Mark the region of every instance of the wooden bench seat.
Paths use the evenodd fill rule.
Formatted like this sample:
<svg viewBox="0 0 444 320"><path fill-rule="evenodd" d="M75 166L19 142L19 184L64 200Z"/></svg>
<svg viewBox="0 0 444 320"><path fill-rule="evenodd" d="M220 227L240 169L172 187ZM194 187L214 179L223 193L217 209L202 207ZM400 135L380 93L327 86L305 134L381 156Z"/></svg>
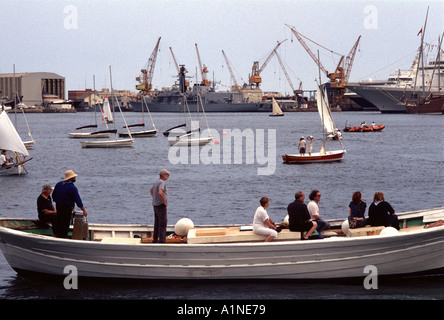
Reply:
<svg viewBox="0 0 444 320"><path fill-rule="evenodd" d="M223 243L246 242L263 242L267 236L257 235L252 231L240 231L238 227L230 227L228 228L219 228L197 229L189 229L187 237L187 243L190 244L215 243ZM301 240L301 232L293 232L287 229L283 229L273 241L292 240Z"/></svg>
<svg viewBox="0 0 444 320"><path fill-rule="evenodd" d="M368 236L375 235L379 235L382 230L383 228L384 230L384 226L375 226L373 227L366 227L351 229L351 227L348 231L350 232L350 236L353 237Z"/></svg>

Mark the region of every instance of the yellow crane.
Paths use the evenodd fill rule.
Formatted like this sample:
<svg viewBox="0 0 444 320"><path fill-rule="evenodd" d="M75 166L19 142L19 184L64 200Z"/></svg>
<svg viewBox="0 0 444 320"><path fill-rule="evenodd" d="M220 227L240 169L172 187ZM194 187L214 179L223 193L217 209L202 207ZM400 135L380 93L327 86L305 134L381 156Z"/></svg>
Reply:
<svg viewBox="0 0 444 320"><path fill-rule="evenodd" d="M149 59L145 68L141 70L141 75L137 77L136 76L136 81L140 82L138 83L140 84L136 85L136 89L139 90L142 95L147 95L149 94L151 89L152 89L152 80L154 72L155 65L159 48L159 44L161 39L161 37L159 37L156 45Z"/></svg>
<svg viewBox="0 0 444 320"><path fill-rule="evenodd" d="M330 73L326 69L318 58L310 49L302 38L306 38L306 39L323 48L335 54L335 52L323 46L308 38L300 33L293 27L287 24L286 24L291 30L301 44L310 56L329 79L331 83L331 88L336 88L343 89L345 85L349 78L355 55L361 36L360 35L352 48L350 52L347 56L344 63L344 56L342 55L338 64L334 72Z"/></svg>
<svg viewBox="0 0 444 320"><path fill-rule="evenodd" d="M254 61L251 75L249 79L250 85L255 85L256 87L260 87L259 86L262 81L262 79L260 75L261 73L267 65L270 60L275 53L277 49L282 43L286 41L287 40L283 40L283 41L277 43L277 44L260 68L259 65L259 61Z"/></svg>
<svg viewBox="0 0 444 320"><path fill-rule="evenodd" d="M195 44L198 60L199 66L201 74L202 80L201 85L208 86L212 85L211 84L210 81L207 80L207 76L206 75L208 72L208 70L206 66L204 65L202 65L198 49L198 46L196 42Z"/></svg>

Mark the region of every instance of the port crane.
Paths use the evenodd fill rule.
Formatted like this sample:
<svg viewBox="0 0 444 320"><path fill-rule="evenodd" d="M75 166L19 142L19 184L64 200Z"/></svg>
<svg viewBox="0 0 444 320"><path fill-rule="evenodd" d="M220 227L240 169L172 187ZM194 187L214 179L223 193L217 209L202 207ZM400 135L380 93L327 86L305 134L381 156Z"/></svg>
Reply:
<svg viewBox="0 0 444 320"><path fill-rule="evenodd" d="M290 28L297 39L301 44L310 56L324 73L325 73L330 80L332 89L333 88L343 89L349 78L354 59L356 52L361 36L358 37L358 38L344 62L344 56L342 55L338 64L334 72L330 73L326 69L316 55L310 49L302 38L305 38L319 46L333 53L333 51L325 47L306 37L300 33L293 27L287 24L286 25Z"/></svg>
<svg viewBox="0 0 444 320"><path fill-rule="evenodd" d="M197 54L199 66L201 74L202 80L201 85L208 86L212 85L211 84L210 81L207 80L207 76L206 75L208 72L208 70L204 63L204 65L202 65L198 49L198 46L196 42L195 45L195 46Z"/></svg>
<svg viewBox="0 0 444 320"><path fill-rule="evenodd" d="M172 57L176 67L179 78L180 78L181 70L181 69L178 64L172 49L172 47L169 47ZM184 90L185 92L187 87L188 88L190 84L189 85L189 81L184 80L184 86L185 86ZM183 68L183 74L187 73L188 72L186 68L182 65L181 65Z"/></svg>
<svg viewBox="0 0 444 320"><path fill-rule="evenodd" d="M277 43L277 44L260 68L259 65L259 61L254 61L251 75L249 79L250 85L255 85L256 87L260 87L259 86L262 81L262 79L260 75L261 73L267 65L270 60L275 53L276 51L282 43L286 41L287 40L283 40L283 41Z"/></svg>
<svg viewBox="0 0 444 320"><path fill-rule="evenodd" d="M233 84L232 86L235 90L239 90L240 87L235 77L229 61L223 49L222 52L222 53L224 57L226 63L230 73L231 80Z"/></svg>
<svg viewBox="0 0 444 320"><path fill-rule="evenodd" d="M275 54L284 73L289 84L295 96L302 93L302 82L300 82L299 87L298 89L295 89L286 69L282 60L280 56L277 51L278 50L274 50L274 54Z"/></svg>
<svg viewBox="0 0 444 320"><path fill-rule="evenodd" d="M161 37L159 37L156 45L147 63L147 67L141 70L141 75L138 77L136 77L136 81L140 82L138 83L140 84L136 85L136 89L139 90L142 95L148 95L150 92L152 88L152 80L154 72L155 65L159 48L159 44L161 39Z"/></svg>

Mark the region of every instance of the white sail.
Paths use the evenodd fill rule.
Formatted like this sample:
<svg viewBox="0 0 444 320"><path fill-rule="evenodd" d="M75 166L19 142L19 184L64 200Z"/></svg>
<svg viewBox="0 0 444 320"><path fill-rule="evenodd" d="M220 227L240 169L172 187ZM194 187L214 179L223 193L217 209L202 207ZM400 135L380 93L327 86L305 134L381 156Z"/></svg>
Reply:
<svg viewBox="0 0 444 320"><path fill-rule="evenodd" d="M320 87L318 85L317 92L317 106L319 114L323 123L324 130L325 130L327 135L332 134L335 132L335 126L332 117L328 102L327 94L326 93L325 88L321 91Z"/></svg>
<svg viewBox="0 0 444 320"><path fill-rule="evenodd" d="M272 115L282 115L283 113L281 109L278 104L272 96Z"/></svg>
<svg viewBox="0 0 444 320"><path fill-rule="evenodd" d="M103 115L102 120L108 122L114 122L113 117L110 106L108 98L106 97L103 103L103 109L102 111Z"/></svg>
<svg viewBox="0 0 444 320"><path fill-rule="evenodd" d="M14 126L10 120L6 112L2 112L0 115L0 150L7 150L17 152L22 154L28 156L29 154L26 148L16 130Z"/></svg>

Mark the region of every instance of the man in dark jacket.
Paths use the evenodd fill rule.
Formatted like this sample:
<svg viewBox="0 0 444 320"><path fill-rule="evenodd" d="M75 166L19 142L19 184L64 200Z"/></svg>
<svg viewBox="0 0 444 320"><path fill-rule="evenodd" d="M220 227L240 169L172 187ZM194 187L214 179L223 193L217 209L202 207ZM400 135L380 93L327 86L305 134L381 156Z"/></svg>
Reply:
<svg viewBox="0 0 444 320"><path fill-rule="evenodd" d="M62 238L66 238L69 230L70 221L75 204L82 210L85 217L88 215L83 205L82 201L80 197L77 189L74 183L76 180L77 175L71 170L67 170L65 173L65 179L57 183L54 189L53 194L53 199L56 204L57 217L57 221L56 225L57 229L56 233L58 237Z"/></svg>
<svg viewBox="0 0 444 320"><path fill-rule="evenodd" d="M305 198L305 194L301 191L297 191L295 194L295 201L288 205L287 210L289 217L289 227L290 231L297 231L301 232L301 240L308 240L309 236L313 233L317 226L317 224L315 221L311 221L311 217L308 211L307 206L304 202Z"/></svg>

